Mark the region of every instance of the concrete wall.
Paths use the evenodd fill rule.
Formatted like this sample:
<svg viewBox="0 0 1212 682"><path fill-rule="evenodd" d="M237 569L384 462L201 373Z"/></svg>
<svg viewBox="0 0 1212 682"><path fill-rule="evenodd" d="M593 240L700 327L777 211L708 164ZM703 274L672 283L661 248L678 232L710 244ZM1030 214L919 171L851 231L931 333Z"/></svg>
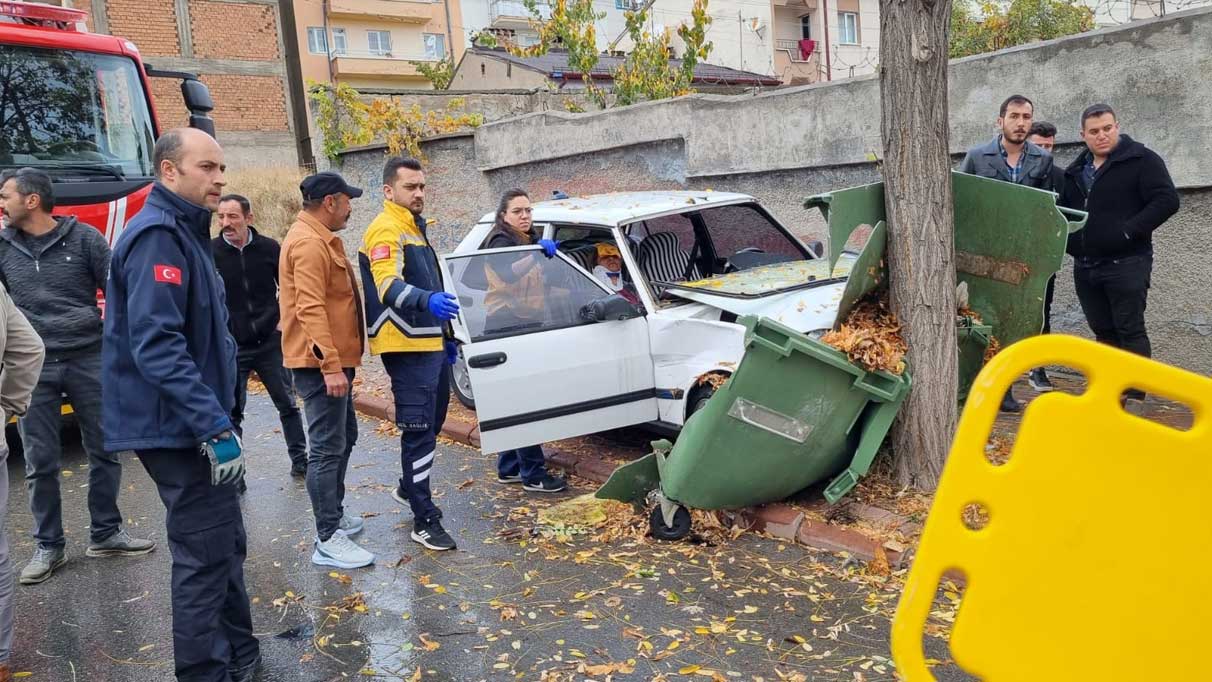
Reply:
<svg viewBox="0 0 1212 682"><path fill-rule="evenodd" d="M429 214L438 220L431 233L438 250L449 250L480 215L492 211L502 191L518 185L540 200L557 188L573 194L639 189L684 188L738 191L756 196L786 225L803 238L824 238L820 216L801 209L802 200L810 194L879 180L878 170L866 155L879 149L878 81L863 79L831 85L817 85L748 97L699 96L577 116L556 112L531 114L485 126L473 135L429 141ZM1158 358L1205 374L1212 373L1212 310L1205 292L1212 261L1212 125L1201 114L1212 96L1212 11L1204 10L1118 29L955 62L952 72L952 133L955 152L990 137L999 102L1012 91L1035 97L1039 116L1061 123L1057 159L1064 164L1080 151L1075 131L1080 110L1093 101L1108 100L1119 110L1124 130L1161 152L1182 192L1183 209L1156 234L1156 263L1148 319ZM382 202L379 174L384 152L376 147L345 155L340 170L371 191L356 207L348 240L352 248ZM1088 335L1074 292L1068 264L1061 274L1053 322L1058 331Z"/></svg>

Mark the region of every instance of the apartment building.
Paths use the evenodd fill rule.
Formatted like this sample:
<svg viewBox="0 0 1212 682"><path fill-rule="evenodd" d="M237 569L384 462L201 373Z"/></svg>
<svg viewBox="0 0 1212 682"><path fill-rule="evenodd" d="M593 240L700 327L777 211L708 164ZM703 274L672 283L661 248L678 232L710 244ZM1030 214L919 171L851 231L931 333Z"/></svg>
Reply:
<svg viewBox="0 0 1212 682"><path fill-rule="evenodd" d="M1205 7L1212 5L1212 0L1081 0L1093 11L1096 25L1100 27L1115 26L1146 19L1159 18L1180 11Z"/></svg>
<svg viewBox="0 0 1212 682"><path fill-rule="evenodd" d="M878 0L772 0L774 75L790 85L842 79L874 73L878 64L880 30Z"/></svg>
<svg viewBox="0 0 1212 682"><path fill-rule="evenodd" d="M463 22L459 0L294 0L297 34L302 74L305 80L323 83L344 83L361 90L427 89L432 87L413 62L434 64L448 57L458 61L466 43L461 27Z"/></svg>

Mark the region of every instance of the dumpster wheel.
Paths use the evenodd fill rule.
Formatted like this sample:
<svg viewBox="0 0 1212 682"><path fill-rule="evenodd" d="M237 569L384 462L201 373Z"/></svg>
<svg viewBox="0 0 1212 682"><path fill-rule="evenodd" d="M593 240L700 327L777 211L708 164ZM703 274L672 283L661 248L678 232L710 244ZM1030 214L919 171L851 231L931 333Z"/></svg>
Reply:
<svg viewBox="0 0 1212 682"><path fill-rule="evenodd" d="M665 516L662 508L659 504L652 509L649 518L651 532L653 537L659 540L674 541L682 539L689 534L691 527L691 518L688 510L684 506L676 505L671 516L672 526L666 525Z"/></svg>

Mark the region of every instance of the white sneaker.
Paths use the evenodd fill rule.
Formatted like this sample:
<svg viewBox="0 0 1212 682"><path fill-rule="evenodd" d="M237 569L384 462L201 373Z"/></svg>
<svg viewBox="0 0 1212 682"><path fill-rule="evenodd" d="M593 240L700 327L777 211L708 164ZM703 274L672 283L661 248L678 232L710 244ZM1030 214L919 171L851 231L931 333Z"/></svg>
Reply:
<svg viewBox="0 0 1212 682"><path fill-rule="evenodd" d="M347 536L352 536L361 532L364 527L364 519L360 516L355 516L347 513L342 516L339 523L339 527L336 532Z"/></svg>
<svg viewBox="0 0 1212 682"><path fill-rule="evenodd" d="M316 540L312 560L313 564L348 569L364 567L373 564L375 558L373 554L354 543L344 533L336 532L328 540L323 542Z"/></svg>

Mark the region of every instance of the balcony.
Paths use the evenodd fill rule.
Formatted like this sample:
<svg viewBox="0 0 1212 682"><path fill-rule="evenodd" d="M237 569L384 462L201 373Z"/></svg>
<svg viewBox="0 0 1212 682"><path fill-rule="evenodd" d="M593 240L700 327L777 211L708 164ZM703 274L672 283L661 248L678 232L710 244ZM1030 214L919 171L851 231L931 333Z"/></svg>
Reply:
<svg viewBox="0 0 1212 682"><path fill-rule="evenodd" d="M776 39L775 44L775 50L785 52L791 62L802 63L806 63L812 60L815 55L816 49L820 47L813 40L813 45L807 57L804 56L804 50L800 40L796 39Z"/></svg>
<svg viewBox="0 0 1212 682"><path fill-rule="evenodd" d="M797 41L776 40L775 59L775 75L789 85L797 85L815 83L824 80L820 52L814 52L806 61L802 59ZM785 48L781 43L792 43L794 49Z"/></svg>
<svg viewBox="0 0 1212 682"><path fill-rule="evenodd" d="M352 20L397 22L411 24L425 24L434 19L434 4L429 2L402 0L330 0L329 18L343 18Z"/></svg>
<svg viewBox="0 0 1212 682"><path fill-rule="evenodd" d="M429 62L436 63L437 60L421 55L396 56L392 54L375 54L367 52L348 52L341 54L335 54L332 59L333 71L338 78L347 78L351 77L381 79L398 79L402 81L426 81L424 77L411 62Z"/></svg>
<svg viewBox="0 0 1212 682"><path fill-rule="evenodd" d="M529 11L522 0L493 0L490 4L490 28L505 29L525 29L531 27L531 21L535 19L534 15ZM536 4L541 18L545 20L550 18L552 10L551 6L546 2L540 1Z"/></svg>

